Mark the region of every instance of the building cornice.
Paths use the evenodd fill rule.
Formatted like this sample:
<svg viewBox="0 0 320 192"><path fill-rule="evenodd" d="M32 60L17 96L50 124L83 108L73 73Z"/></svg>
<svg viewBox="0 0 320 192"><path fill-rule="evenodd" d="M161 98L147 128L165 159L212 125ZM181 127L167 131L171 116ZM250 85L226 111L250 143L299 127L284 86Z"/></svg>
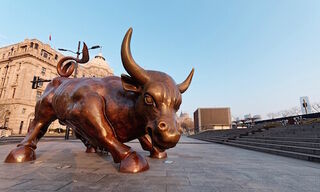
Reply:
<svg viewBox="0 0 320 192"><path fill-rule="evenodd" d="M27 52L23 54L19 54L8 57L10 58L0 59L0 64L5 63L7 63L13 61L15 59L19 59L23 58L30 57L34 58L40 61L50 65L54 67L56 67L56 63L51 62L53 61L49 61L46 59L42 59L41 57L37 56L36 55L29 52Z"/></svg>
<svg viewBox="0 0 320 192"><path fill-rule="evenodd" d="M0 105L7 105L20 104L32 107L34 107L36 103L36 101L32 100L16 99L6 99L4 100L0 100Z"/></svg>

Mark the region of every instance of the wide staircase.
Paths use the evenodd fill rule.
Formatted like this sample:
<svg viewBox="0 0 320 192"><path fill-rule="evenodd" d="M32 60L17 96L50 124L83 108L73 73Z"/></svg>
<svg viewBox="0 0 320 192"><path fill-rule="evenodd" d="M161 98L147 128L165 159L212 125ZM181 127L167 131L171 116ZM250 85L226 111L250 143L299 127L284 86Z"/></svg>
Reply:
<svg viewBox="0 0 320 192"><path fill-rule="evenodd" d="M258 125L252 128L244 129L237 129L223 130L209 131L203 132L199 134L191 136L192 138L229 145L242 148L264 152L290 157L312 161L316 162L320 162L320 123L315 123L310 125L292 125L284 127L274 126L270 126Z"/></svg>

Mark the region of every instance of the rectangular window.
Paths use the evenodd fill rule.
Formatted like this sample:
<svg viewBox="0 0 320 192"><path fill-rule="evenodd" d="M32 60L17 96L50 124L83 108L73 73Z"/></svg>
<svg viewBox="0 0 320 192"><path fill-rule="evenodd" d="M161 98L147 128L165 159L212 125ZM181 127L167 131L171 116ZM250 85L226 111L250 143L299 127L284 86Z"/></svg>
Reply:
<svg viewBox="0 0 320 192"><path fill-rule="evenodd" d="M24 45L20 47L22 50L26 51L27 49L27 45Z"/></svg>
<svg viewBox="0 0 320 192"><path fill-rule="evenodd" d="M38 82L38 86L41 87L43 86L43 82Z"/></svg>
<svg viewBox="0 0 320 192"><path fill-rule="evenodd" d="M19 134L23 133L22 132L23 126L24 121L21 121L20 123Z"/></svg>
<svg viewBox="0 0 320 192"><path fill-rule="evenodd" d="M4 88L3 92L3 96L2 94L3 98L5 98L6 90Z"/></svg>
<svg viewBox="0 0 320 192"><path fill-rule="evenodd" d="M29 128L31 123L32 123L33 119L31 118L30 117L29 124L27 132L29 132Z"/></svg>
<svg viewBox="0 0 320 192"><path fill-rule="evenodd" d="M13 88L13 91L12 98L14 98L16 90L16 88Z"/></svg>
<svg viewBox="0 0 320 192"><path fill-rule="evenodd" d="M44 67L42 67L41 74L44 75L45 75L46 71L46 68Z"/></svg>
<svg viewBox="0 0 320 192"><path fill-rule="evenodd" d="M56 61L58 59L58 55L56 53L55 58Z"/></svg>
<svg viewBox="0 0 320 192"><path fill-rule="evenodd" d="M38 49L38 44L36 43L35 45L35 49Z"/></svg>
<svg viewBox="0 0 320 192"><path fill-rule="evenodd" d="M41 96L42 92L41 91L37 91L36 99L38 100Z"/></svg>
<svg viewBox="0 0 320 192"><path fill-rule="evenodd" d="M4 124L4 128L8 128L9 117L6 117L5 120Z"/></svg>

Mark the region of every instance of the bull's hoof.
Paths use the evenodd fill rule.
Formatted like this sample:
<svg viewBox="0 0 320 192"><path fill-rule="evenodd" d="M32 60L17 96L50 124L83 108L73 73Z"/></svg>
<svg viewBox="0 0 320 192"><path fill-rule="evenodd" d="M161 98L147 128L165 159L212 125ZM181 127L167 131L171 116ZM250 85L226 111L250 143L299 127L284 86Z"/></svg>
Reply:
<svg viewBox="0 0 320 192"><path fill-rule="evenodd" d="M30 147L26 146L19 146L11 151L6 158L4 162L7 163L20 163L30 161L32 161L36 159L35 151Z"/></svg>
<svg viewBox="0 0 320 192"><path fill-rule="evenodd" d="M96 153L96 151L97 153L96 148L89 146L91 147L87 147L86 152L87 153Z"/></svg>
<svg viewBox="0 0 320 192"><path fill-rule="evenodd" d="M167 154L164 150L163 152L155 151L154 150L150 152L150 156L151 158L162 159L167 158Z"/></svg>
<svg viewBox="0 0 320 192"><path fill-rule="evenodd" d="M135 152L132 152L131 154L120 162L120 172L129 173L136 173L148 170L149 168L148 161L147 163L146 159L139 154Z"/></svg>

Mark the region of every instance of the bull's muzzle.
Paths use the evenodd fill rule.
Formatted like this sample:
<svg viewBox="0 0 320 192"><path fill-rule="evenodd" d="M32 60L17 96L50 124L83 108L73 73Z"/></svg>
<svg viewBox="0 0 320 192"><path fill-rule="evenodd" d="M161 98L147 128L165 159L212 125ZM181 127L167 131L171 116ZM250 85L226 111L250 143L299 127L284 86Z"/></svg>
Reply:
<svg viewBox="0 0 320 192"><path fill-rule="evenodd" d="M170 126L164 121L160 121L155 128L151 128L149 127L148 126L147 131L150 136L151 137L153 146L154 146L162 150L168 149L174 147L178 142L181 136L181 132L174 126Z"/></svg>

